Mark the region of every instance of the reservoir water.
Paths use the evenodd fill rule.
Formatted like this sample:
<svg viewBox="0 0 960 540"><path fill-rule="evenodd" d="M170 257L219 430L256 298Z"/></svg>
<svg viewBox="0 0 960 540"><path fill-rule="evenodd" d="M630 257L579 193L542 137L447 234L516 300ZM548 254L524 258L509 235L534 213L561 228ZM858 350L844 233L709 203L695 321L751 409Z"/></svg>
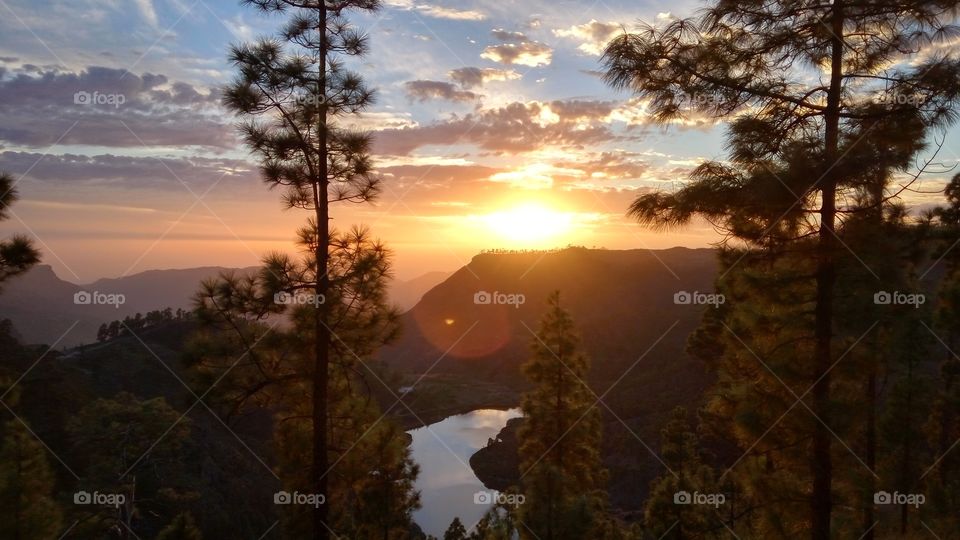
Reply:
<svg viewBox="0 0 960 540"><path fill-rule="evenodd" d="M449 417L439 422L409 431L412 438L412 457L420 466L420 474L415 487L421 492L422 508L413 514L414 519L426 533L441 538L454 517L459 517L467 529L471 529L492 505L475 503L475 493L486 490L469 465L469 459L479 449L485 447L489 438L494 438L510 419L522 416L519 408L504 410L483 409Z"/></svg>

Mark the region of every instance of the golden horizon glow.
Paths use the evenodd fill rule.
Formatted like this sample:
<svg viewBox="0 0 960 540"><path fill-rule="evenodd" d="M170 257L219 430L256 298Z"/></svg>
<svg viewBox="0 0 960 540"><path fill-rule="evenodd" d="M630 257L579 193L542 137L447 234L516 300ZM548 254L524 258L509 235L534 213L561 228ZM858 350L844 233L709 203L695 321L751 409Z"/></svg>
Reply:
<svg viewBox="0 0 960 540"><path fill-rule="evenodd" d="M497 211L482 216L482 220L491 233L501 241L506 241L513 245L520 245L530 247L545 247L554 243L558 238L567 234L573 229L574 216L570 213L556 210L547 205L535 202L530 202L514 206L505 210Z"/></svg>

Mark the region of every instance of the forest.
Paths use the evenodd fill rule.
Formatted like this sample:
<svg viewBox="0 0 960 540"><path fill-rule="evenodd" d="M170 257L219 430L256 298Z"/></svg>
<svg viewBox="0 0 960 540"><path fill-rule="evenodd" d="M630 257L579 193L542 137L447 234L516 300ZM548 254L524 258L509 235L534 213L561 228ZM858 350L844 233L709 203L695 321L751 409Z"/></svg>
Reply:
<svg viewBox="0 0 960 540"><path fill-rule="evenodd" d="M443 250L445 220L387 200L416 185L381 169L380 130L371 127L381 90L373 85L380 17L398 9L479 21L479 3L452 16L444 7L368 0L243 0L239 16L266 21L273 33L231 41L215 102L236 138L241 153L259 183L249 201L268 199L299 225L281 232L292 247L258 250L255 268L226 263L199 279L175 278L189 297L182 301L153 275L135 284L63 285L73 324L40 341L24 335L54 325L40 309L37 270L60 259L15 211L34 208L22 168L0 175L0 215L5 231L0 253L0 316L0 539L103 538L177 540L249 538L496 540L825 539L956 538L960 533L960 185L955 125L960 109L960 3L946 0L706 1L685 14L617 22L596 47L591 77L637 109L655 131L680 133L698 159L669 181L610 189L630 199L615 210L631 249L597 247L605 238L576 237L577 222L524 205L489 217L529 242L484 247L417 290L415 303L397 305L397 261L415 240L382 240L387 224L353 209L368 208L432 223L426 244ZM538 139L580 147L549 130L571 116L571 132L590 138L586 100L540 105L532 122L510 117L511 144ZM500 28L482 57L542 59L541 42ZM431 429L478 411L509 413L490 425L468 424L480 444L464 449ZM453 458L475 483L442 492L437 454ZM486 86L410 86L467 104ZM722 132L716 154L684 130L702 122ZM480 104L452 120L488 130ZM280 222L249 207L244 219L263 230ZM0 151L19 126L11 115L0 121ZM709 229L711 241L689 250L684 235ZM494 156L510 153L488 141L461 134ZM30 78L0 69L0 98L8 84ZM151 289L159 291L151 306L124 306ZM402 140L422 136L412 124L390 130ZM203 256L216 262L218 240L204 239ZM62 343L83 318L90 335ZM651 249L638 235L663 243L671 249ZM607 175L571 175L584 185ZM509 84L513 75L476 72ZM467 157L453 145L443 160ZM124 99L99 103L120 110Z"/></svg>

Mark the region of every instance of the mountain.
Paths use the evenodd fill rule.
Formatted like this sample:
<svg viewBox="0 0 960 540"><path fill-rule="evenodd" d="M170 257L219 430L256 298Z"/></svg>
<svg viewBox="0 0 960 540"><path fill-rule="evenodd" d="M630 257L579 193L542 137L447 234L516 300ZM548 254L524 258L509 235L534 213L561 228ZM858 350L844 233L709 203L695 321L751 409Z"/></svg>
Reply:
<svg viewBox="0 0 960 540"><path fill-rule="evenodd" d="M67 347L94 342L98 328L103 323L167 307L189 309L192 303L191 298L198 289L200 282L226 271L245 273L256 271L257 267L236 269L213 266L185 269L151 270L118 278L104 278L88 284L76 284L60 279L49 265L38 265L25 274L11 279L0 293L0 319L9 318L24 342L51 344L58 342L58 347ZM430 272L411 280L391 282L390 297L403 311L409 309L418 302L424 293L448 277L449 272ZM82 292L102 294L88 304L76 304L74 296ZM121 294L123 302L103 304L96 300L120 299Z"/></svg>
<svg viewBox="0 0 960 540"><path fill-rule="evenodd" d="M426 273L413 279L404 281L394 280L390 286L390 294L391 300L401 308L401 310L406 311L414 307L421 299L425 293L448 278L452 274L449 272L436 271Z"/></svg>
<svg viewBox="0 0 960 540"><path fill-rule="evenodd" d="M674 293L712 291L717 265L715 251L707 249L630 250L624 251L571 248L556 252L484 254L474 257L471 262L425 294L419 303L402 317L404 330L398 342L383 350L381 357L403 372L466 372L496 379L513 380L519 375L518 365L527 358L528 345L544 311L546 298L554 290L560 291L562 304L571 311L580 330L586 350L593 358L593 379L615 378L657 342L653 357L668 357L672 362L682 357L686 336L698 325L704 306L674 304ZM650 358L642 363L650 368Z"/></svg>
<svg viewBox="0 0 960 540"><path fill-rule="evenodd" d="M604 458L610 471L611 500L624 511L636 511L660 465L647 449L659 448L659 431L670 411L679 404L695 411L711 379L701 362L685 353L687 338L696 329L708 305L675 303L676 293L712 293L718 266L716 250L706 249L629 250L623 251L570 248L556 252L488 253L475 256L470 263L424 295L421 301L402 317L403 331L397 342L381 351L380 359L413 380L426 373L424 383L438 377L508 385L521 390L525 383L519 368L525 362L549 293L559 289L563 306L570 311L581 334L583 348L592 360L588 383L602 403L598 403L605 420ZM515 401L500 406L517 406Z"/></svg>
<svg viewBox="0 0 960 540"><path fill-rule="evenodd" d="M95 340L97 330L102 323L166 307L188 309L201 281L231 269L219 267L208 267L184 269L153 270L119 278L101 279L86 285L70 283L59 278L49 265L39 265L30 271L7 282L0 296L0 318L10 319L25 343L58 343L58 347L90 343ZM87 304L82 293L96 294Z"/></svg>

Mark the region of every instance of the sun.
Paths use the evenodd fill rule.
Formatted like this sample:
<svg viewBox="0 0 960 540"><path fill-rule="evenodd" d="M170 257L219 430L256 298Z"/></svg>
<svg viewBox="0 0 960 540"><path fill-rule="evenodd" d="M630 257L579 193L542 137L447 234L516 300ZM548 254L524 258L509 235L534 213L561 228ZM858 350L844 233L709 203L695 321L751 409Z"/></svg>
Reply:
<svg viewBox="0 0 960 540"><path fill-rule="evenodd" d="M573 226L573 214L558 211L538 203L525 203L508 209L487 214L483 219L487 227L497 236L499 241L505 241L513 246L536 247L543 247L570 232Z"/></svg>

